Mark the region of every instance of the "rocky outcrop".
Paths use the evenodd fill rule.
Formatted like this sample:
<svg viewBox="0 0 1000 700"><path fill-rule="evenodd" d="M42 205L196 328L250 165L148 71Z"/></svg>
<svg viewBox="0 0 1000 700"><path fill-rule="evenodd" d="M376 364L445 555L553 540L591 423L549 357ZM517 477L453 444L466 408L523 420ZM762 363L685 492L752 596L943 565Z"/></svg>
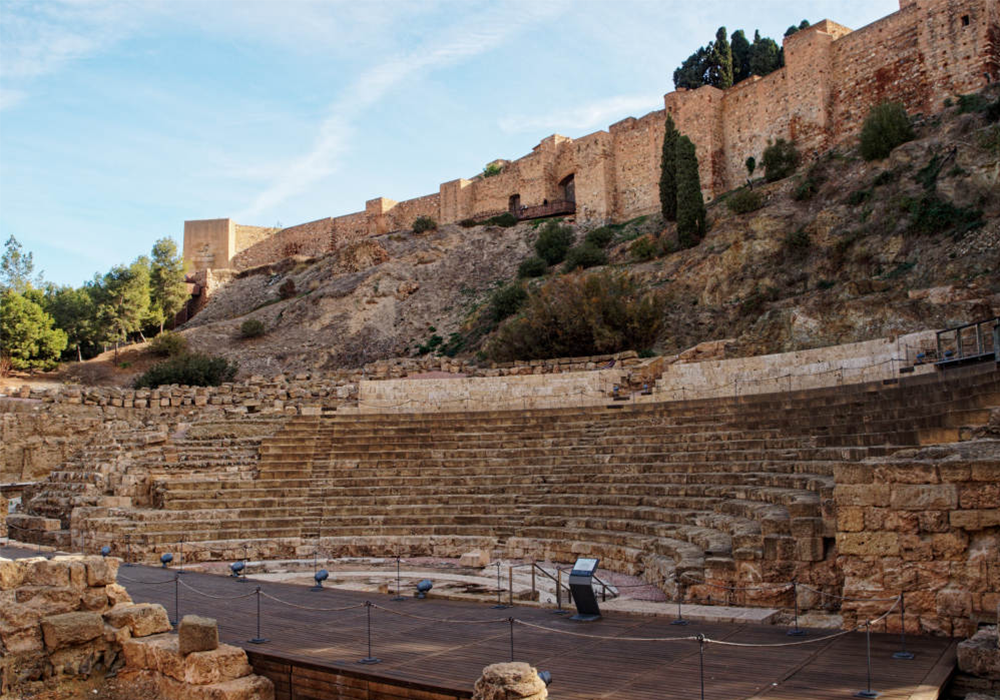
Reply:
<svg viewBox="0 0 1000 700"><path fill-rule="evenodd" d="M540 678L536 669L523 662L493 664L484 668L481 677L475 684L473 700L544 700L548 697L546 683Z"/></svg>

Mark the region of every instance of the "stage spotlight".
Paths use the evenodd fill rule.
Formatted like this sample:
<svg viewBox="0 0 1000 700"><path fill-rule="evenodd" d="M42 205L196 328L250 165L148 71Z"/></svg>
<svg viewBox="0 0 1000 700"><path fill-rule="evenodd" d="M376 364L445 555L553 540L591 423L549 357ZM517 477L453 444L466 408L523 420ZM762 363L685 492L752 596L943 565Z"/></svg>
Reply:
<svg viewBox="0 0 1000 700"><path fill-rule="evenodd" d="M328 571L325 569L321 569L314 574L314 578L317 584L309 590L318 591L323 590L322 582L328 579L329 575Z"/></svg>
<svg viewBox="0 0 1000 700"><path fill-rule="evenodd" d="M417 592L418 590L417 598L426 598L426 594L431 590L433 586L433 582L428 579L424 579L417 583Z"/></svg>
<svg viewBox="0 0 1000 700"><path fill-rule="evenodd" d="M167 568L168 564L173 561L173 555L170 553L164 553L160 558L161 564L161 568Z"/></svg>

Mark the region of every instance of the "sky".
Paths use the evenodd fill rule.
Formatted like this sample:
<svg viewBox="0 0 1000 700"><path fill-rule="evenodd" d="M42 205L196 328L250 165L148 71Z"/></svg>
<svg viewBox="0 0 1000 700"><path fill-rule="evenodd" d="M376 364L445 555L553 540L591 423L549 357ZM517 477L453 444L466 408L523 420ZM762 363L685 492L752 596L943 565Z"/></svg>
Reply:
<svg viewBox="0 0 1000 700"><path fill-rule="evenodd" d="M517 159L552 132L575 138L663 107L663 94L672 89L672 72L692 51L712 40L719 25L780 39L788 25L828 18L856 29L898 9L898 0L760 0L750 3L715 0L173 0L0 0L0 244L15 236L50 282L77 286L114 266L148 253L157 239L170 236L181 246L184 220L230 217L245 225L284 226L364 210L365 200L384 196L397 201L436 192L441 182L474 175L495 158Z"/></svg>

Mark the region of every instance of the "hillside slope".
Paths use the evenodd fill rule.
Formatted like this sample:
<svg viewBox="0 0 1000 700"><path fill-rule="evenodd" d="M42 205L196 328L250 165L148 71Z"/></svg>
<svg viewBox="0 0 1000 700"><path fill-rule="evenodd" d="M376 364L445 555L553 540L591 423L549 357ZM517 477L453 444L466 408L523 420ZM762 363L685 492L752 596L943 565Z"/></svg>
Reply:
<svg viewBox="0 0 1000 700"><path fill-rule="evenodd" d="M609 248L610 265L624 267L669 294L666 329L655 349L672 353L707 340L728 338L727 354L746 355L823 346L960 323L1000 313L1000 129L980 112L966 113L954 106L918 125L918 139L897 148L886 160L866 164L855 152L829 152L783 181L753 184L765 198L764 207L744 215L731 212L723 195L709 206L710 231L695 248L670 253L675 232L655 215L614 227L617 236ZM182 328L192 348L239 359L243 374L356 367L375 359L412 354L435 335L454 341L460 355L475 355L491 326L482 313L492 291L516 276L517 265L531 254L538 222L507 228L446 226L423 235L401 232L374 238L319 259L295 259L244 273L213 295L206 308ZM648 235L662 253L656 260L637 262L630 252L634 238ZM240 324L250 317L263 321L268 333L251 341L239 339Z"/></svg>

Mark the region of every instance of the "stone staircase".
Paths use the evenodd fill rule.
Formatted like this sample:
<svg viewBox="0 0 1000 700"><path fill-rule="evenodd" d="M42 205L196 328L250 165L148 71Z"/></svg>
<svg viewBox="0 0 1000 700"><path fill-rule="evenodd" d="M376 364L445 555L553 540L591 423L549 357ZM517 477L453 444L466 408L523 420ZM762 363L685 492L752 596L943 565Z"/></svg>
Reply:
<svg viewBox="0 0 1000 700"><path fill-rule="evenodd" d="M76 513L80 528L96 541L118 542L129 532L133 550L149 561L185 542L185 559L215 560L242 556L242 544L261 559L307 556L318 544L325 555L339 556L403 554L453 556L481 547L497 555L571 561L581 555L600 556L604 567L643 576L673 591L672 576L704 580L722 586L797 579L835 593L841 586L835 563L834 467L920 445L959 441L1000 403L1000 373L991 365L907 378L893 384L866 384L787 393L667 403L466 413L328 415L294 417L262 439L242 437L219 440L174 437L149 458L135 459L102 487L131 501ZM710 586L691 585L683 591L690 599L720 598ZM730 602L773 604L762 592L730 596Z"/></svg>

